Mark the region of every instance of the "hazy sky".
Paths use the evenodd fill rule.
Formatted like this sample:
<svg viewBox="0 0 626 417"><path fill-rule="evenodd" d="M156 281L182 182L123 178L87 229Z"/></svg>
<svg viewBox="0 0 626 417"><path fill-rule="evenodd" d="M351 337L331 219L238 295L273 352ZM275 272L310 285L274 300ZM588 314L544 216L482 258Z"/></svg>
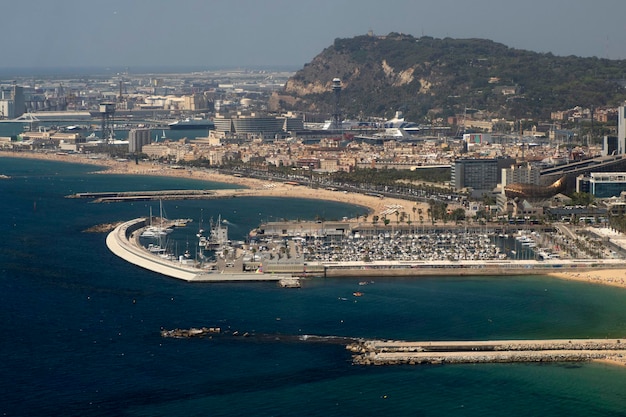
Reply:
<svg viewBox="0 0 626 417"><path fill-rule="evenodd" d="M420 36L491 39L511 47L561 55L593 56L615 59L626 59L626 0L581 1L577 0L349 0L138 0L5 0L0 8L0 27L4 36L0 46L0 67L131 67L162 65L216 67L289 66L299 68L339 38L346 38L364 34L371 30L376 34L399 32Z"/></svg>

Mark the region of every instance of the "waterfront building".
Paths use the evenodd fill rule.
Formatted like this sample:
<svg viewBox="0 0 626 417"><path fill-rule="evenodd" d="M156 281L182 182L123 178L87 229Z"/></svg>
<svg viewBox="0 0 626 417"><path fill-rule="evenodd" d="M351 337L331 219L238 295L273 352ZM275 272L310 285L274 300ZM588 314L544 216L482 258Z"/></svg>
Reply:
<svg viewBox="0 0 626 417"><path fill-rule="evenodd" d="M23 87L14 85L9 89L0 89L0 119L12 119L17 118L24 114L25 110L25 101Z"/></svg>
<svg viewBox="0 0 626 417"><path fill-rule="evenodd" d="M602 198L619 197L622 192L626 191L626 172L606 172L608 173L591 172L588 177L581 175L576 178L576 191L588 193L597 198Z"/></svg>
<svg viewBox="0 0 626 417"><path fill-rule="evenodd" d="M296 118L269 116L263 116L252 113L248 115L239 114L232 116L226 116L218 114L214 117L215 130L220 133L242 135L251 138L274 139L278 136L290 131L303 129L303 120L300 118Z"/></svg>
<svg viewBox="0 0 626 417"><path fill-rule="evenodd" d="M11 119L15 118L14 113L15 115L15 104L13 100L9 99L0 99L0 120L5 119Z"/></svg>
<svg viewBox="0 0 626 417"><path fill-rule="evenodd" d="M478 159L474 158L462 158L456 160L452 163L451 184L455 190L461 190L467 188L471 188L477 194L483 194L486 192L490 192L497 186L501 179L501 169L508 166L509 167L516 162L511 158Z"/></svg>
<svg viewBox="0 0 626 417"><path fill-rule="evenodd" d="M149 144L151 141L151 133L150 129L131 129L128 134L129 150L130 153L140 153L143 146Z"/></svg>

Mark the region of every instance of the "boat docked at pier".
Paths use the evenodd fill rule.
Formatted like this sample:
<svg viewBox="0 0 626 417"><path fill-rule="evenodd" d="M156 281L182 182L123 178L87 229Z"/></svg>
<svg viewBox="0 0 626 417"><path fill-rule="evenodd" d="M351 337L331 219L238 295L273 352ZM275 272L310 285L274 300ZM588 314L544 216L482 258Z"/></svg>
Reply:
<svg viewBox="0 0 626 417"><path fill-rule="evenodd" d="M216 222L210 221L209 236L204 236L204 231L201 227L197 236L199 239L198 245L204 250L209 251L215 251L228 245L229 241L228 236L228 227L225 220L221 220L221 214Z"/></svg>
<svg viewBox="0 0 626 417"><path fill-rule="evenodd" d="M150 213L149 224L142 232L140 236L144 238L159 238L167 235L173 231L173 229L165 226L162 202L160 199L160 216L155 224L153 220L152 209L150 206Z"/></svg>

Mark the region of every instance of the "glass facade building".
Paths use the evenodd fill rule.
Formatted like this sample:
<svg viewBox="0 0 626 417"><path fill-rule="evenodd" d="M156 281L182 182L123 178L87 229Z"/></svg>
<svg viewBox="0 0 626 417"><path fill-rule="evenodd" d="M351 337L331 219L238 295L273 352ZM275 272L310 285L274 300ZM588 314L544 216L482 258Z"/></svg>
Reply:
<svg viewBox="0 0 626 417"><path fill-rule="evenodd" d="M579 176L576 182L576 191L589 193L598 198L602 198L619 197L622 192L626 191L626 172L613 172L611 173L591 173L589 177Z"/></svg>

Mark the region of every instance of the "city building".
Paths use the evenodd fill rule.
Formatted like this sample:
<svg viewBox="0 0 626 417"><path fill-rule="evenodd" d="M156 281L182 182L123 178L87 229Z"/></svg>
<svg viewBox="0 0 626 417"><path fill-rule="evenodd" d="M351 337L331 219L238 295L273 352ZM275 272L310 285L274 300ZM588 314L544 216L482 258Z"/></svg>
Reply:
<svg viewBox="0 0 626 417"><path fill-rule="evenodd" d="M607 156L619 153L619 142L618 137L612 136L607 136L605 135L603 139L603 145L602 149L601 156Z"/></svg>
<svg viewBox="0 0 626 417"><path fill-rule="evenodd" d="M602 198L619 197L622 192L626 191L626 172L611 172L603 173L595 172L586 177L582 175L576 178L576 191L592 194L595 198Z"/></svg>
<svg viewBox="0 0 626 417"><path fill-rule="evenodd" d="M467 145L468 149L474 146L482 145L487 144L491 142L491 135L484 133L467 133L463 135L463 140Z"/></svg>
<svg viewBox="0 0 626 417"><path fill-rule="evenodd" d="M215 131L219 133L225 134L244 135L253 138L273 139L278 135L294 130L303 130L304 127L302 118L294 118L270 116L261 116L254 113L247 115L239 114L232 116L216 115L213 121L215 125Z"/></svg>
<svg viewBox="0 0 626 417"><path fill-rule="evenodd" d="M539 168L535 167L530 164L522 164L520 165L513 165L507 168L503 168L501 173L502 179L501 183L502 185L502 191L507 185L516 183L531 184L539 184L540 172Z"/></svg>
<svg viewBox="0 0 626 417"><path fill-rule="evenodd" d="M142 147L150 143L151 141L151 133L150 129L131 129L128 134L129 150L130 153L138 153L142 152Z"/></svg>
<svg viewBox="0 0 626 417"><path fill-rule="evenodd" d="M0 89L0 119L12 119L17 118L24 114L26 108L23 87L14 85L9 89Z"/></svg>
<svg viewBox="0 0 626 417"><path fill-rule="evenodd" d="M473 194L480 195L486 192L490 192L497 186L501 179L501 172L502 168L513 165L516 161L511 158L501 158L487 159L464 158L457 159L452 163L451 184L455 190L472 189Z"/></svg>

